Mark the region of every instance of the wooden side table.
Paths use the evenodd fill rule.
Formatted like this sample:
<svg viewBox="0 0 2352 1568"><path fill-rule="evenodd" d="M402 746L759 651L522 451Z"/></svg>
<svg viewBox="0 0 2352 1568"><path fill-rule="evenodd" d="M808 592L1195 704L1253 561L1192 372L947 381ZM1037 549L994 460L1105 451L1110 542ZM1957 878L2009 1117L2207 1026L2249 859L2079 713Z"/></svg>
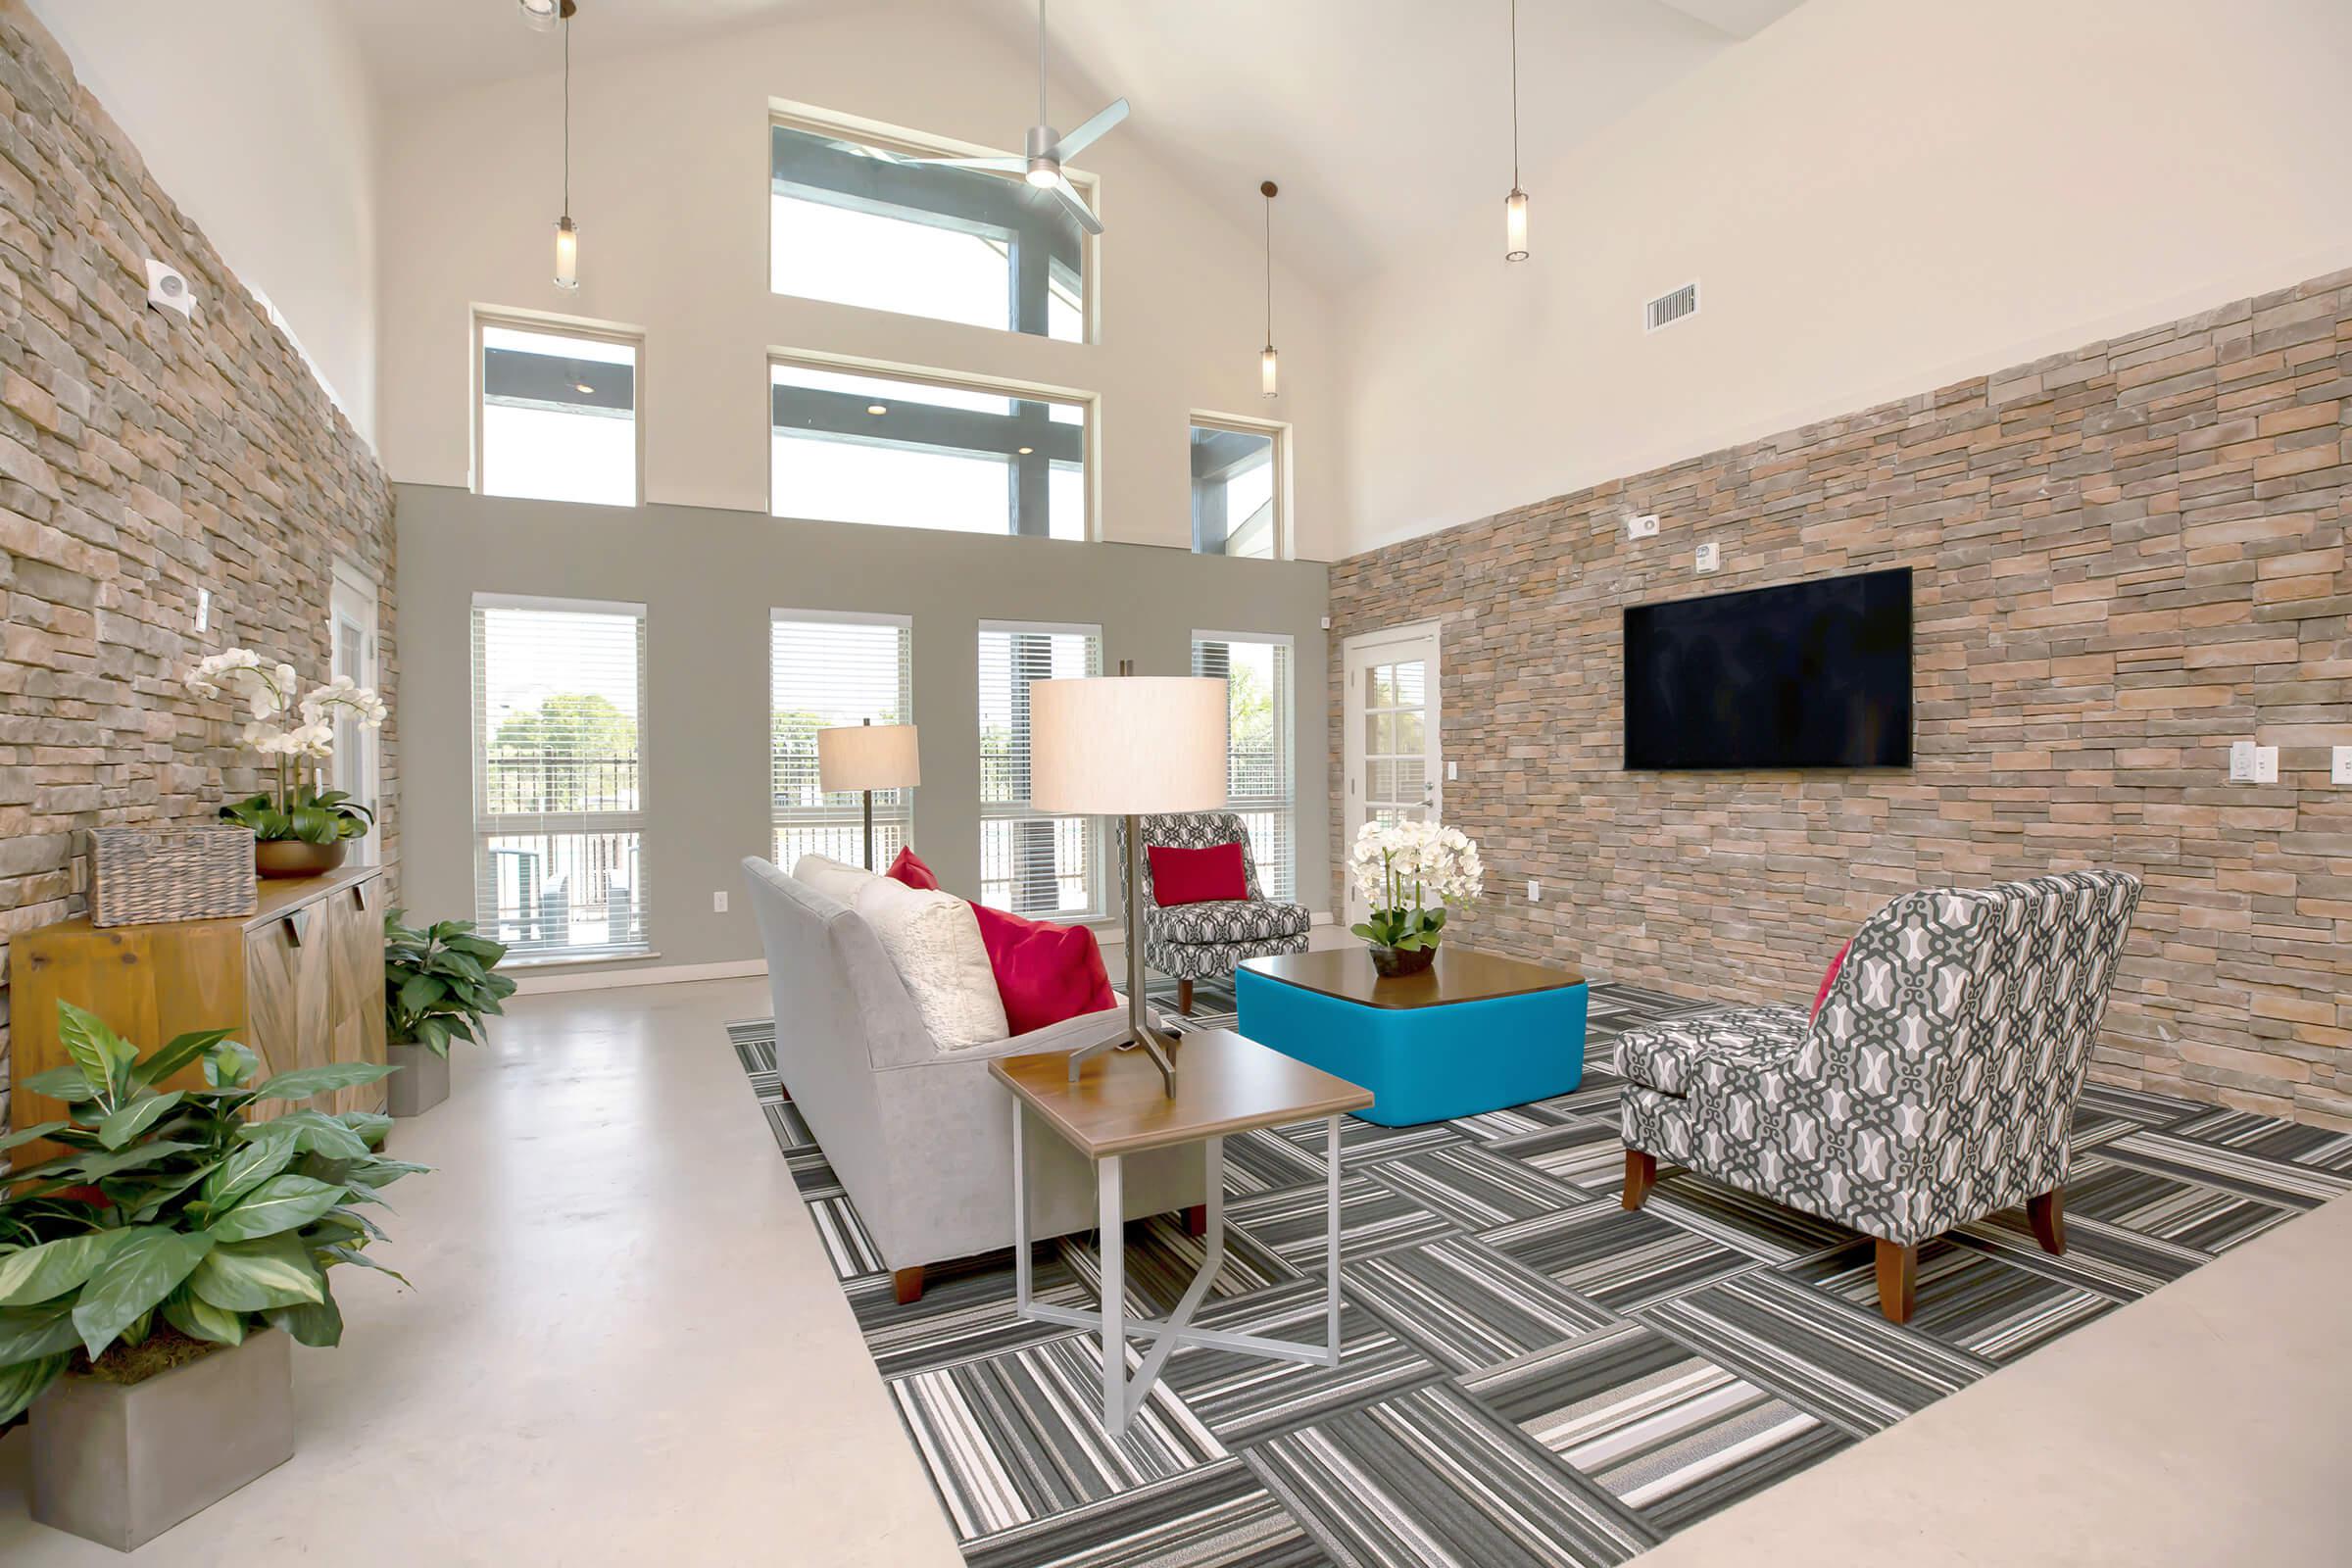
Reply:
<svg viewBox="0 0 2352 1568"><path fill-rule="evenodd" d="M993 1059L989 1070L1011 1091L1016 1311L1024 1318L1071 1324L1101 1333L1104 1362L1103 1426L1112 1435L1122 1434L1176 1347L1187 1344L1328 1366L1339 1364L1341 1116L1372 1104L1372 1093L1226 1030L1186 1035L1177 1048L1176 1095L1168 1097L1155 1064L1135 1053L1112 1053L1084 1060L1073 1082L1067 1054L1037 1054ZM1327 1120L1326 1337L1320 1346L1192 1327L1191 1320L1223 1264L1222 1143L1225 1136L1311 1117ZM1174 1310L1164 1320L1125 1315L1121 1156L1195 1142L1204 1145L1208 1190L1204 1262ZM1101 1310L1093 1312L1033 1300L1025 1165L1025 1128L1031 1114L1095 1164L1098 1185L1102 1269ZM1155 1341L1132 1381L1125 1374L1125 1351L1130 1337Z"/></svg>

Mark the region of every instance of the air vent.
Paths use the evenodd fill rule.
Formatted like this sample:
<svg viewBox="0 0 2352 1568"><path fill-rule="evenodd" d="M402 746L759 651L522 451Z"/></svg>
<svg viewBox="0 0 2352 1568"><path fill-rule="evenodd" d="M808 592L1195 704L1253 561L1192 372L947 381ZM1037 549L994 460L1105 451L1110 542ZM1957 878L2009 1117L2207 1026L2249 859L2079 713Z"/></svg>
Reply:
<svg viewBox="0 0 2352 1568"><path fill-rule="evenodd" d="M1694 281L1647 303L1645 310L1645 330L1653 331L1695 314L1698 308L1698 284Z"/></svg>

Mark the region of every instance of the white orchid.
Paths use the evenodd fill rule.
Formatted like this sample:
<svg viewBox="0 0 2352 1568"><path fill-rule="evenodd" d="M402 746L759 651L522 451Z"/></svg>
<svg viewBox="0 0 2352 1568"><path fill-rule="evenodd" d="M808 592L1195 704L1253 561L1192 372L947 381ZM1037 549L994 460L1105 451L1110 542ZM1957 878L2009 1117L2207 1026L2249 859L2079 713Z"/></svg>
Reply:
<svg viewBox="0 0 2352 1568"><path fill-rule="evenodd" d="M1350 849L1349 871L1369 909L1370 919L1353 927L1354 933L1379 947L1411 951L1438 946L1448 908L1475 903L1483 889L1484 867L1476 844L1457 829L1407 819L1366 822Z"/></svg>
<svg viewBox="0 0 2352 1568"><path fill-rule="evenodd" d="M362 727L372 730L380 727L388 714L388 707L374 689L360 687L350 676L339 676L306 694L300 701L300 711L307 724L332 724L334 708L349 708Z"/></svg>
<svg viewBox="0 0 2352 1568"><path fill-rule="evenodd" d="M244 823L265 839L300 836L319 843L322 830L334 838L356 837L369 830L373 813L338 791L319 789L315 770L307 784L304 763L320 763L335 754L337 716L347 710L364 729L380 728L389 710L379 693L339 676L296 698L298 673L288 662L266 663L254 650L237 648L207 657L186 673L185 684L200 698L235 703L250 715L240 731L241 742L275 764L275 790L223 808L222 816Z"/></svg>

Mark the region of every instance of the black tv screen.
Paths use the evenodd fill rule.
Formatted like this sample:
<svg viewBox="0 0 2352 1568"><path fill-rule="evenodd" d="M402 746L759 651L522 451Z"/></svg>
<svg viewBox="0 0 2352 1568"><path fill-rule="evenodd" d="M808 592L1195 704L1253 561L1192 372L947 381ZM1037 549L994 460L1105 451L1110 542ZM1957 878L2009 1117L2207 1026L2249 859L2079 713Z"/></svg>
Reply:
<svg viewBox="0 0 2352 1568"><path fill-rule="evenodd" d="M1812 768L1907 766L1911 752L1911 571L1900 568L1624 610L1625 767L1630 770Z"/></svg>

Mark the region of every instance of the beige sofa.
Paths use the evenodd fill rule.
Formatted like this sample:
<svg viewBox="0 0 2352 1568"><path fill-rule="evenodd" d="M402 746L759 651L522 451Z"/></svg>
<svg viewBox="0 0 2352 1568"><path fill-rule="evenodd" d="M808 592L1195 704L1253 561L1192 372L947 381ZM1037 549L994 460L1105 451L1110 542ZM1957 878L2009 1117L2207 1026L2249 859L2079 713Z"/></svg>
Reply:
<svg viewBox="0 0 2352 1568"><path fill-rule="evenodd" d="M742 861L764 946L775 1019L779 1075L891 1270L901 1302L919 1298L925 1265L1011 1246L1010 1095L987 1072L991 1056L1078 1050L1124 1032L1126 1004L989 1045L951 1053L938 1048L873 930L853 909L757 857ZM1097 1222L1092 1167L1051 1136L1029 1138L1031 1236L1045 1238L1089 1229ZM1196 1149L1128 1157L1124 1189L1129 1219L1186 1209L1205 1202L1203 1168Z"/></svg>

